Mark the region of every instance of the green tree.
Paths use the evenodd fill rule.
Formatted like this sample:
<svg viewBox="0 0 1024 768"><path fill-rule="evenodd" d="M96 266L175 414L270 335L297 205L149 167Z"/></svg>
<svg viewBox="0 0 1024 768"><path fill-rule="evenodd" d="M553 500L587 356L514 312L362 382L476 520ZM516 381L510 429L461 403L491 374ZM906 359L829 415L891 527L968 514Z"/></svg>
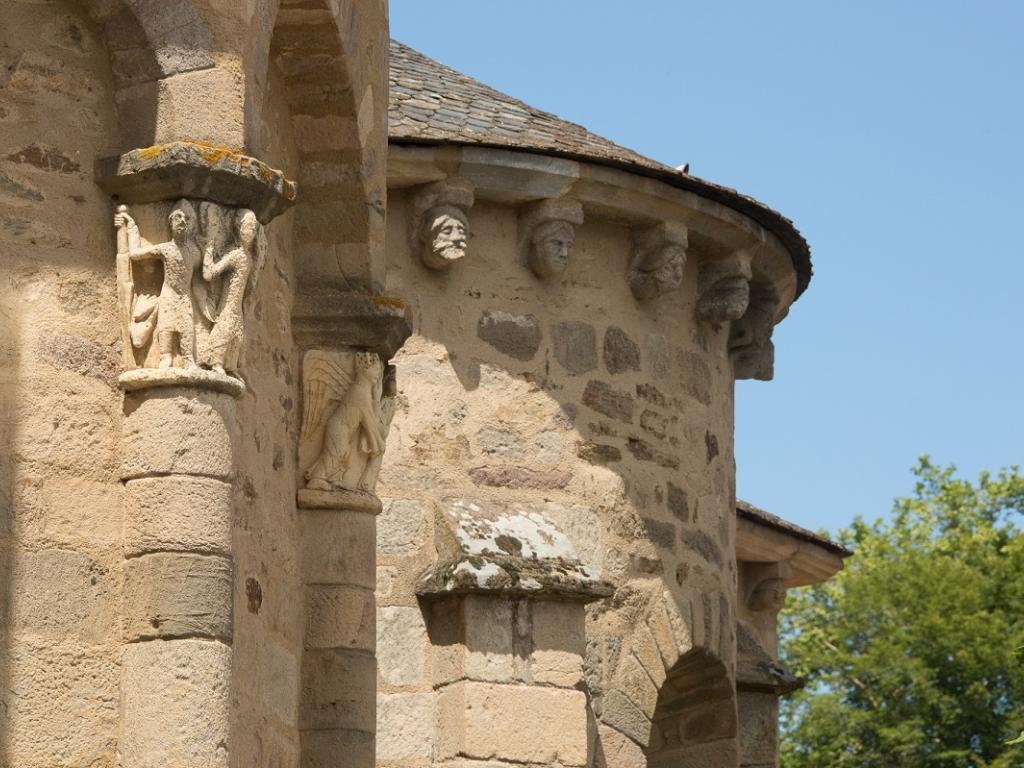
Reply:
<svg viewBox="0 0 1024 768"><path fill-rule="evenodd" d="M825 584L792 592L782 616L782 655L789 668L808 679L808 687L783 701L783 768L1024 768L1024 740L1015 739L1024 731L1024 640L1024 536L1018 526L1024 507L1024 478L1016 467L992 475L984 472L975 485L958 477L953 467L939 468L923 457L914 470L917 480L913 496L897 499L891 517L870 524L859 518L837 538L855 553L842 572Z"/></svg>

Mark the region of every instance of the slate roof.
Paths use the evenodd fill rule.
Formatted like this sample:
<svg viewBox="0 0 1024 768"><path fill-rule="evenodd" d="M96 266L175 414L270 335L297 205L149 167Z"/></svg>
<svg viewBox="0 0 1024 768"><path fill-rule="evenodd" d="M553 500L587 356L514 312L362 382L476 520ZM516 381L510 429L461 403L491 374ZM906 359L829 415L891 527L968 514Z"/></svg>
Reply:
<svg viewBox="0 0 1024 768"><path fill-rule="evenodd" d="M853 552L827 538L781 518L744 501L737 499L736 504L736 511L738 516L766 526L800 539L817 545L843 558L851 556Z"/></svg>
<svg viewBox="0 0 1024 768"><path fill-rule="evenodd" d="M723 204L753 219L777 236L789 251L797 273L797 297L805 290L812 273L809 246L790 220L759 202L734 190L676 170L590 132L583 127L532 107L446 66L392 39L390 49L389 140L395 144L442 144L475 145L556 155L615 167L655 178Z"/></svg>

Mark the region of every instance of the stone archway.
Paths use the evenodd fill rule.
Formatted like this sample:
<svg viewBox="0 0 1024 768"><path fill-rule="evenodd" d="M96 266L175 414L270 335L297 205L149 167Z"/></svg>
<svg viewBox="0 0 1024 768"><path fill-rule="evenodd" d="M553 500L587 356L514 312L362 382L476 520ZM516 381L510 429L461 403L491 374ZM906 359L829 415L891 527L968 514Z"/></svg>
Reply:
<svg viewBox="0 0 1024 768"><path fill-rule="evenodd" d="M738 733L736 696L733 683L724 664L704 650L697 649L683 656L670 671L659 693L656 709L652 718L650 742L645 751L649 768L734 768L738 763Z"/></svg>

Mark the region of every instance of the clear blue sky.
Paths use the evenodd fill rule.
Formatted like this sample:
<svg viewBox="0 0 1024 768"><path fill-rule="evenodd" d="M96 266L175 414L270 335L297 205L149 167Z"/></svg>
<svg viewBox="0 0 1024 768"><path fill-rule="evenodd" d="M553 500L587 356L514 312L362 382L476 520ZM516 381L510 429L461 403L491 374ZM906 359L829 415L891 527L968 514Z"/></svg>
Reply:
<svg viewBox="0 0 1024 768"><path fill-rule="evenodd" d="M815 278L776 332L776 380L739 383L737 390L738 495L807 527L835 530L860 513L870 518L888 513L892 497L912 491L909 467L925 452L973 477L982 469L1024 463L1022 401L1024 389L1024 211L1024 2L768 2L752 0L721 2L573 0L461 1L391 0L393 37L498 89L672 166L690 162L691 172L755 196L793 219L812 245Z"/></svg>

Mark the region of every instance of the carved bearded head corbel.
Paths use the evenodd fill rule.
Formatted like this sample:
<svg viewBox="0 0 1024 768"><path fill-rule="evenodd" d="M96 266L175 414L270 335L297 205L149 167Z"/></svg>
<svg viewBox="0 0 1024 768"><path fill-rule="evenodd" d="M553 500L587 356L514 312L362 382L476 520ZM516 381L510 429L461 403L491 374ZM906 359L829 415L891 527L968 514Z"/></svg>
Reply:
<svg viewBox="0 0 1024 768"><path fill-rule="evenodd" d="M444 270L467 255L469 231L468 209L473 205L473 192L468 186L451 182L439 182L420 189L413 199L413 215L411 220L410 243L412 250L419 252L422 263L430 269Z"/></svg>
<svg viewBox="0 0 1024 768"><path fill-rule="evenodd" d="M639 300L648 300L678 289L682 282L686 261L688 240L686 226L675 223L663 223L635 233L634 237L635 251L628 270L628 281L634 297Z"/></svg>
<svg viewBox="0 0 1024 768"><path fill-rule="evenodd" d="M710 260L701 265L698 278L696 314L699 318L715 325L739 319L746 312L750 296L751 264L752 256L748 251L738 250L724 258Z"/></svg>

